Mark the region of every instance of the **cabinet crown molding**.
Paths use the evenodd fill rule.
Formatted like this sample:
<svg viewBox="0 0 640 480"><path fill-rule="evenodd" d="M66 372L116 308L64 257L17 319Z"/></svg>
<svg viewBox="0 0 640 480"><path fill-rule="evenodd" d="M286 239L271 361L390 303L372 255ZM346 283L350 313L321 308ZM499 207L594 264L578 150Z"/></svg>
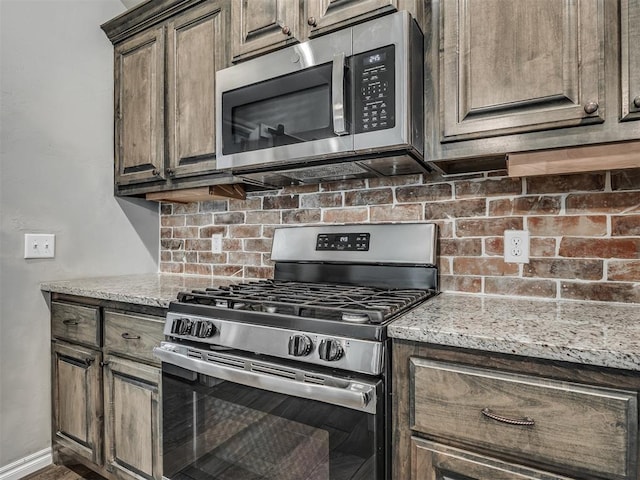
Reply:
<svg viewBox="0 0 640 480"><path fill-rule="evenodd" d="M102 24L101 28L114 45L135 34L165 20L178 13L197 4L202 3L207 0L148 0L143 3Z"/></svg>

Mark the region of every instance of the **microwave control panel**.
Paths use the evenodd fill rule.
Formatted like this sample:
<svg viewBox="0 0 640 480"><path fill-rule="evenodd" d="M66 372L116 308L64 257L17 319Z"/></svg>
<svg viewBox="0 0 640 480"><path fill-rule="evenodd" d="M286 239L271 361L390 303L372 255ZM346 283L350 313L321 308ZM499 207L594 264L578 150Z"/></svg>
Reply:
<svg viewBox="0 0 640 480"><path fill-rule="evenodd" d="M354 73L355 92L354 117L355 133L362 133L386 129L395 127L395 47L391 45L359 54L351 57L351 67Z"/></svg>

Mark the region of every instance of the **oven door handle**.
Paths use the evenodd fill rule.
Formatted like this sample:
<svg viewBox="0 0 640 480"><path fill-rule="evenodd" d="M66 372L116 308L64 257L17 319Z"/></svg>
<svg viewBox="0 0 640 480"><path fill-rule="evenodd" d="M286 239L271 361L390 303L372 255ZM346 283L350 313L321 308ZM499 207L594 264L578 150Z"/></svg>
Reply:
<svg viewBox="0 0 640 480"><path fill-rule="evenodd" d="M164 344L153 349L154 356L166 363L215 378L265 390L319 401L368 413L376 414L377 395L376 391L377 383L352 380L348 381L340 380L345 383L344 387L310 383L294 379L284 378L276 375L249 370L245 368L219 364L196 358L189 357L177 351L173 344Z"/></svg>
<svg viewBox="0 0 640 480"><path fill-rule="evenodd" d="M339 136L345 135L349 133L346 126L345 115L345 93L344 89L345 65L345 52L334 54L332 69L332 107L333 125L334 133Z"/></svg>

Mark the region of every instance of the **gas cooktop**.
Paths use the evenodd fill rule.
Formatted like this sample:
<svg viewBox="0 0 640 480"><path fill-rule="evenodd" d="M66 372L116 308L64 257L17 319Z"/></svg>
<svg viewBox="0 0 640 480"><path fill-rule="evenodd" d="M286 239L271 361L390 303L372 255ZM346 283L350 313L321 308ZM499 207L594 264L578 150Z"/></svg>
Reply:
<svg viewBox="0 0 640 480"><path fill-rule="evenodd" d="M212 307L211 314L217 309L227 309L302 317L345 322L380 324L388 321L408 309L420 303L435 294L434 290L416 289L392 289L352 285L269 280L179 293L177 301L183 304L191 304Z"/></svg>

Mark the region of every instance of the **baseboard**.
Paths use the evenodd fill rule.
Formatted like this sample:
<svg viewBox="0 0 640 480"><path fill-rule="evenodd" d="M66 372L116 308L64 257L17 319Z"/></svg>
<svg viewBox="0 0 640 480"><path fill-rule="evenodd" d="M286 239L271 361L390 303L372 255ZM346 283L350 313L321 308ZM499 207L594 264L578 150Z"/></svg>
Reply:
<svg viewBox="0 0 640 480"><path fill-rule="evenodd" d="M0 480L18 480L47 466L52 464L52 448L47 448L25 457L5 466L0 467Z"/></svg>

